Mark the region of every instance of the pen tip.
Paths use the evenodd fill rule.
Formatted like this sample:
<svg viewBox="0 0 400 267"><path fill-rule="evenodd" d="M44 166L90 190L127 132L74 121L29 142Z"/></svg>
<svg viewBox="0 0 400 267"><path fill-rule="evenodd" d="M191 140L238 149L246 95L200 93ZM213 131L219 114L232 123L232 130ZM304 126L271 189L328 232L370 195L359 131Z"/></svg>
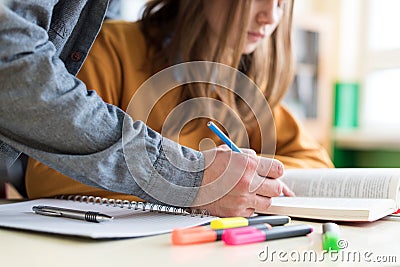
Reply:
<svg viewBox="0 0 400 267"><path fill-rule="evenodd" d="M97 221L100 222L112 221L114 218L114 217L106 215L97 215L96 218Z"/></svg>

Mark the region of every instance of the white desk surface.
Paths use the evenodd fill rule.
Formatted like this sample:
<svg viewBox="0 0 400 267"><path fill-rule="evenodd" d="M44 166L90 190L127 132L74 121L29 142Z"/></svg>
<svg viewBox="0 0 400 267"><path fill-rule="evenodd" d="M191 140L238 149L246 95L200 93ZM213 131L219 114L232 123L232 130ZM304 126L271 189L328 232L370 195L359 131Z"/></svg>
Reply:
<svg viewBox="0 0 400 267"><path fill-rule="evenodd" d="M220 242L183 246L171 246L170 234L141 238L105 241L87 239L0 228L0 266L58 266L91 266L96 267L105 266L109 267L120 266L200 266L204 267L215 266L276 266L283 265L310 266L309 260L296 260L299 254L302 258L305 251L309 252L306 256L312 253L319 258L311 260L314 266L347 266L351 265L366 266L369 260L372 263L367 266L400 266L400 220L396 221L381 220L373 223L341 223L341 237L347 242L348 247L337 254L332 254L332 260L329 260L329 256L323 254L321 245L322 227L320 222L292 221L291 224L308 223L314 226L315 231L308 236L277 240L253 244L237 246L227 246ZM268 258L264 261L259 260L260 252L268 248ZM385 264L374 262L374 260L382 261L387 260ZM265 258L266 253L260 254ZM325 257L323 262L318 261ZM350 261L346 259L350 256Z"/></svg>

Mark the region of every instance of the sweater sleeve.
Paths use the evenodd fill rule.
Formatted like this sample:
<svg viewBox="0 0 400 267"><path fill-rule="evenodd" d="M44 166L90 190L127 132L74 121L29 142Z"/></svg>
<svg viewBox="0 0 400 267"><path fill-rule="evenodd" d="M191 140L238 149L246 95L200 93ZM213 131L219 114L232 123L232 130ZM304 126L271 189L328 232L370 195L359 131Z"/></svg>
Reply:
<svg viewBox="0 0 400 267"><path fill-rule="evenodd" d="M278 105L273 111L275 121L277 142L275 158L279 160L284 164L285 168L332 168L333 164L324 148L316 142L316 140L310 136L294 118L284 106Z"/></svg>

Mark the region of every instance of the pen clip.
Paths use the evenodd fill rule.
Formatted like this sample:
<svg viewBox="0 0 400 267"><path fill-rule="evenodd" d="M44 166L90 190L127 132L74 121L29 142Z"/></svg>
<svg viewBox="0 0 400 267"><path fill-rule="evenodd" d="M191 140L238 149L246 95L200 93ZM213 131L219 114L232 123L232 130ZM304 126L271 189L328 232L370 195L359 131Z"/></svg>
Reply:
<svg viewBox="0 0 400 267"><path fill-rule="evenodd" d="M48 216L52 216L59 217L63 215L61 214L63 213L52 210L47 210L45 206L33 206L32 209L36 214L44 215Z"/></svg>

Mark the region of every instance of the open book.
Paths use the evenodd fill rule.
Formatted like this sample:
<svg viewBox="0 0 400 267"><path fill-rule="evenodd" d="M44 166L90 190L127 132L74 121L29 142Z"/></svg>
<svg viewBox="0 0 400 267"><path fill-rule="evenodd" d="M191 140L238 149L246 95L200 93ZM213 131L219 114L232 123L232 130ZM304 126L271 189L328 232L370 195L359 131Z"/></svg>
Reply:
<svg viewBox="0 0 400 267"><path fill-rule="evenodd" d="M134 202L126 202L109 199L94 198L90 199L85 196L77 196L71 200L55 199L41 199L21 202L17 203L0 205L0 226L3 227L67 235L80 236L99 239L116 238L123 238L145 236L170 232L173 228L179 228L190 227L204 224L210 222L214 217L203 214L188 213L183 209L148 203ZM113 221L96 223L62 217L45 216L36 214L32 211L32 207L41 205L78 210L99 212L113 217Z"/></svg>
<svg viewBox="0 0 400 267"><path fill-rule="evenodd" d="M398 210L400 203L400 196L399 192L400 184L400 169L372 168L344 169L306 169L286 170L285 175L280 179L295 192L296 197L281 197L273 198L271 207L266 211L258 213L279 214L302 218L345 221L374 221L392 213Z"/></svg>

